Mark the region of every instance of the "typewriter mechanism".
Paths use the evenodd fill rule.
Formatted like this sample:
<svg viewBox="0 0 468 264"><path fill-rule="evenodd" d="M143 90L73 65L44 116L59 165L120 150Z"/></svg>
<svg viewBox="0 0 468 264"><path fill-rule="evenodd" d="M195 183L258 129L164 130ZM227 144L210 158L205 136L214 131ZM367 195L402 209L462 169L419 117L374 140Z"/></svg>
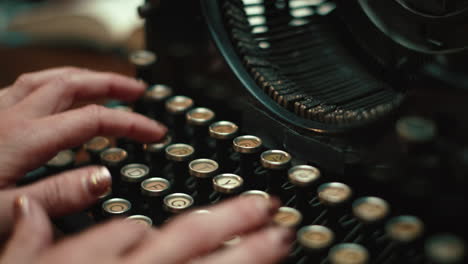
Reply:
<svg viewBox="0 0 468 264"><path fill-rule="evenodd" d="M95 138L79 149L62 152L44 167L40 177L72 167L96 163L107 165L113 175L113 189L99 204L85 212L58 220L57 224L65 231L76 231L112 215L125 215L155 225L186 209L214 203L234 195L277 195L285 206L280 210L277 223L297 227L297 241L285 263L466 263L466 200L468 184L468 119L466 105L468 94L468 73L466 66L468 38L464 31L468 26L468 0L393 0L381 1L359 0L204 0L198 1L148 0L137 10L146 23L147 50L132 54L130 61L135 64L137 77L151 84L145 96L131 106L113 106L141 113L160 120L170 127L170 135L162 142L142 145L125 139ZM87 152L88 162L76 165L73 158L78 152Z"/></svg>

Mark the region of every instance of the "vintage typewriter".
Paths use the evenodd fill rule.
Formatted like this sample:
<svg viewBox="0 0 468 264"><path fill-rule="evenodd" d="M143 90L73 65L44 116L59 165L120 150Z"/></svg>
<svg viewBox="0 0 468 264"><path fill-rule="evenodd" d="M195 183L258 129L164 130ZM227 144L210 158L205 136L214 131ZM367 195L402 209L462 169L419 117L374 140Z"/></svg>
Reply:
<svg viewBox="0 0 468 264"><path fill-rule="evenodd" d="M126 111L136 111L160 120L170 126L171 132L163 141L144 145L124 139L95 138L79 149L63 151L28 180L86 164L105 164L113 173L113 190L94 207L85 212L58 220L57 225L67 232L72 232L119 214L157 227L172 216L190 208L211 204L236 195L276 195L284 204L274 222L297 228L297 241L284 263L466 263L466 190L468 183L468 155L466 102L468 83L466 63L468 0L391 0L381 1L359 0L204 0L198 1L148 0L137 10L146 23L148 50L134 53L130 58L137 70L137 77L151 84L145 96L134 105L113 105ZM75 163L75 156L84 154L88 157L84 163Z"/></svg>

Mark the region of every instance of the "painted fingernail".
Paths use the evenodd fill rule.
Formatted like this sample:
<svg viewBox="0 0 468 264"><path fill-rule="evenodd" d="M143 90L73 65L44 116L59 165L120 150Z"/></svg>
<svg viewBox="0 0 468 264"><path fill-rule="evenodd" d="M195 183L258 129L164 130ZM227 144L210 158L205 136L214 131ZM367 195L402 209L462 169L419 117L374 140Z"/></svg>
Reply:
<svg viewBox="0 0 468 264"><path fill-rule="evenodd" d="M29 209L29 202L28 198L24 195L20 195L22 196L17 197L14 202L14 216L16 220L17 220L28 215L30 210Z"/></svg>
<svg viewBox="0 0 468 264"><path fill-rule="evenodd" d="M268 234L268 239L273 243L281 245L290 245L292 242L294 238L294 234L292 230L282 227L278 227L271 229Z"/></svg>
<svg viewBox="0 0 468 264"><path fill-rule="evenodd" d="M94 170L94 171L88 179L88 185L90 193L96 196L97 197L101 196L108 192L112 181L111 175L109 171L106 167L99 167L95 169Z"/></svg>

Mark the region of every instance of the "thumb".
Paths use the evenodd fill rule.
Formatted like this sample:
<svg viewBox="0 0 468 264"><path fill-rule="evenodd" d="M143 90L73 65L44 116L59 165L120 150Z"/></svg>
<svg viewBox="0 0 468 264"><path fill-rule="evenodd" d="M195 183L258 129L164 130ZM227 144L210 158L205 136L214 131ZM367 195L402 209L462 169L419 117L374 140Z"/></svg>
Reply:
<svg viewBox="0 0 468 264"><path fill-rule="evenodd" d="M56 217L86 209L92 204L96 202L100 196L106 192L110 188L112 181L110 172L104 167L92 166L69 171L49 177L34 184L19 188L13 189L0 193L0 198L7 203L0 203L0 210L6 214L4 225L0 225L0 234L4 234L6 230L11 224L12 216L6 213L12 212L10 208L1 208L11 206L11 201L16 197L23 194L37 201L38 204L43 207L48 215L52 217Z"/></svg>
<svg viewBox="0 0 468 264"><path fill-rule="evenodd" d="M51 244L53 237L53 233L51 224L47 215L43 208L34 200L23 195L16 198L13 204L15 220L15 227L11 236L4 250L4 253L0 261L0 264L14 263L17 264L24 264L33 263L33 260L46 248Z"/></svg>

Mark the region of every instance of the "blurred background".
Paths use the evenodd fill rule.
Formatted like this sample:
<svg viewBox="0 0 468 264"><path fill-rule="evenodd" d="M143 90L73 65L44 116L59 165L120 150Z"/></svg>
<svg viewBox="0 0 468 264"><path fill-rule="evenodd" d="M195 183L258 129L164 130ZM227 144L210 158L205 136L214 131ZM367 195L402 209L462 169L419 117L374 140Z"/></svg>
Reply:
<svg viewBox="0 0 468 264"><path fill-rule="evenodd" d="M63 66L75 66L104 71L112 71L131 76L134 76L134 69L127 61L127 57L130 52L144 47L143 21L138 17L137 6L141 4L142 0L6 0L0 0L0 88L11 84L20 74L52 67Z"/></svg>

